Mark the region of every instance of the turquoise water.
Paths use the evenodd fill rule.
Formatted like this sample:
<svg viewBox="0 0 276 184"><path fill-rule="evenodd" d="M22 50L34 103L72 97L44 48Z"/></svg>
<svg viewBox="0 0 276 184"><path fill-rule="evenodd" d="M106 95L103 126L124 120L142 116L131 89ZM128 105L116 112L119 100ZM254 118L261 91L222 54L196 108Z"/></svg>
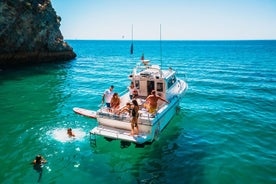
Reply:
<svg viewBox="0 0 276 184"><path fill-rule="evenodd" d="M134 41L134 55L130 56L130 41L68 41L78 56L74 61L56 64L47 64L0 72L0 142L1 148L0 152L1 164L0 183L37 183L39 175L30 165L36 154L41 154L49 161L43 168L43 172L40 183L205 183L252 183L276 183L276 117L275 113L276 89L276 41L162 41L162 65L165 69L170 66L177 70L182 78L186 73L189 89L185 97L180 104L180 112L175 116L156 142L141 148L136 148L134 144L122 149L119 141L109 142L98 136L96 148L89 140L89 132L96 124L95 120L78 115L72 111L72 107L82 107L96 110L101 100L101 96L104 90L113 84L117 92L124 91L129 84L127 77L143 52L146 59L151 59L152 63L160 64L160 48L159 41ZM72 128L76 135L76 139L70 139L65 135L68 127Z"/></svg>

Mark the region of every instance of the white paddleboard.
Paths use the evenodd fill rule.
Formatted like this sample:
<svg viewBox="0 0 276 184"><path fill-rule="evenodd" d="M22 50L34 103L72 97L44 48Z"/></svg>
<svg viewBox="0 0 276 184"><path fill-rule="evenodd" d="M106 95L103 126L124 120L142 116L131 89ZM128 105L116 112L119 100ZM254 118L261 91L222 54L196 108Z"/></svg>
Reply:
<svg viewBox="0 0 276 184"><path fill-rule="evenodd" d="M86 109L82 108L74 107L73 110L74 112L79 114L82 115L92 118L96 118L96 111Z"/></svg>

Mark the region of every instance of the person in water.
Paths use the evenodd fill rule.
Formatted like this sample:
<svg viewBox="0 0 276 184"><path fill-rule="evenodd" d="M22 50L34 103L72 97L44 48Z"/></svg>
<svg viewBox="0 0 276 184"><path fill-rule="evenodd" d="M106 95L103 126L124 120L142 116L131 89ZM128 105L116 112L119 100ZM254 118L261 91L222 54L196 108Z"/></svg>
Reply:
<svg viewBox="0 0 276 184"><path fill-rule="evenodd" d="M71 128L68 128L67 131L67 135L68 133L69 137L75 137L75 134L73 133Z"/></svg>
<svg viewBox="0 0 276 184"><path fill-rule="evenodd" d="M46 163L47 162L41 155L37 155L34 161L33 162L34 165L41 165Z"/></svg>
<svg viewBox="0 0 276 184"><path fill-rule="evenodd" d="M42 171L43 164L47 163L47 162L41 155L37 155L35 159L36 160L32 160L34 161L32 162L34 170L36 170L39 174L38 182L40 182L41 178L42 178L42 174L43 170Z"/></svg>

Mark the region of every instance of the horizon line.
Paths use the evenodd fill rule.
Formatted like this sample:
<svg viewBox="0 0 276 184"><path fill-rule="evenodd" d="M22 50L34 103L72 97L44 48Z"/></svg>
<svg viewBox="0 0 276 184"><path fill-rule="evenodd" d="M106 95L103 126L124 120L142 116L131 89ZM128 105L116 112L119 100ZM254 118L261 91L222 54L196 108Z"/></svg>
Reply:
<svg viewBox="0 0 276 184"><path fill-rule="evenodd" d="M224 39L226 40L218 39L201 39L203 40L197 39L182 39L184 40L176 39L167 39L163 40L153 39L152 40L148 39L142 40L143 39L139 40L137 40L133 39L135 40L125 39L74 39L70 38L72 39L63 39L66 40L70 40L87 41L276 41L276 39Z"/></svg>

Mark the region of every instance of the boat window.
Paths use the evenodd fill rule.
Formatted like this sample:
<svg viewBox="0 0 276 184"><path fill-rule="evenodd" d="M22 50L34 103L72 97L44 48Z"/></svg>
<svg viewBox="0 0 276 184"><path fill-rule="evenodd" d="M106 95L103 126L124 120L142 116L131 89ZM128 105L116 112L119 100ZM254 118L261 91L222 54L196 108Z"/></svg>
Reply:
<svg viewBox="0 0 276 184"><path fill-rule="evenodd" d="M171 80L168 80L167 85L168 90L170 88L172 84L171 85Z"/></svg>
<svg viewBox="0 0 276 184"><path fill-rule="evenodd" d="M135 80L135 87L138 89L140 89L140 85L139 80Z"/></svg>
<svg viewBox="0 0 276 184"><path fill-rule="evenodd" d="M155 87L154 83L155 85L154 81L147 81L147 87L148 95L150 95L152 90L156 89L155 88Z"/></svg>
<svg viewBox="0 0 276 184"><path fill-rule="evenodd" d="M157 83L157 91L159 92L163 92L163 83L159 83L161 82Z"/></svg>
<svg viewBox="0 0 276 184"><path fill-rule="evenodd" d="M174 84L176 80L174 74L172 77L172 83Z"/></svg>
<svg viewBox="0 0 276 184"><path fill-rule="evenodd" d="M173 76L169 78L167 84L168 88L169 88L174 84L176 80L174 74Z"/></svg>

